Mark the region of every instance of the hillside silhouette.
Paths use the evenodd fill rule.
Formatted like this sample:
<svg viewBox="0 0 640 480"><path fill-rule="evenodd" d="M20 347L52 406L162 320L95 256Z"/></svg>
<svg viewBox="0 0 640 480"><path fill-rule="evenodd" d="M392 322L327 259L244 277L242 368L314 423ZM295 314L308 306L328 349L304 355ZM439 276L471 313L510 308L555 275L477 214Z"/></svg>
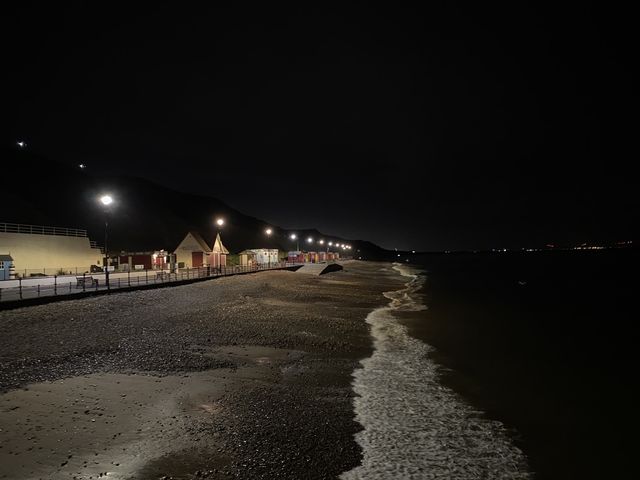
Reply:
<svg viewBox="0 0 640 480"><path fill-rule="evenodd" d="M281 250L295 250L295 243L288 238L290 231L242 213L216 198L176 191L141 178L122 176L101 176L28 151L4 148L1 153L5 179L0 222L6 222L87 229L91 238L103 246L105 213L98 199L104 193L110 193L115 199L109 214L109 237L108 244L110 252L127 251L173 250L190 229L199 232L211 245L217 231L214 220L222 216L226 221L220 232L227 247L233 254L248 248L277 248ZM358 248L361 255L373 258L385 257L386 251L367 241L346 239L309 228L295 230L300 239L300 248L304 246L303 239L308 236L331 239L351 244L353 255ZM266 237L265 230L268 226L274 231L271 237Z"/></svg>

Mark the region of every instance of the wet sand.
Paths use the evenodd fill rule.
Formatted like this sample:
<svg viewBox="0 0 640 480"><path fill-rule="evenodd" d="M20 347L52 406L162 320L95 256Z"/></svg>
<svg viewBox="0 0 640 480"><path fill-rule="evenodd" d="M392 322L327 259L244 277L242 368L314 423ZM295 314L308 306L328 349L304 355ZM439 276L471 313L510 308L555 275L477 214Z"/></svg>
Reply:
<svg viewBox="0 0 640 480"><path fill-rule="evenodd" d="M347 262L344 271L313 278L289 272L266 272L153 291L131 292L0 312L0 478L23 479L52 478L333 478L359 463L361 452L352 435L361 428L354 420L351 375L359 360L371 353L371 340L364 319L372 309L387 303L381 292L398 288L404 282L387 264Z"/></svg>

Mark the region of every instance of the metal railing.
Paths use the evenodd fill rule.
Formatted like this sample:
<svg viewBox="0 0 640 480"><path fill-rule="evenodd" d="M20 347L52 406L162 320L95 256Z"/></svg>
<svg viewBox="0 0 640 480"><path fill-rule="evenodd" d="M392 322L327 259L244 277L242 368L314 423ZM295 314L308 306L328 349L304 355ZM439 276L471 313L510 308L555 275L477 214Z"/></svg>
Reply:
<svg viewBox="0 0 640 480"><path fill-rule="evenodd" d="M105 273L83 273L76 275L59 275L13 279L0 282L0 302L22 300L48 296L71 295L84 292L97 291L108 291L148 285L154 285L198 279L213 278L262 271L280 269L297 265L292 263L283 262L269 264L244 266L202 267L178 269L173 272L166 270L137 270L126 272L113 272L109 274L109 285L106 285Z"/></svg>
<svg viewBox="0 0 640 480"><path fill-rule="evenodd" d="M87 230L83 229L79 229L59 227L11 223L0 223L0 232L9 233L35 234L48 235L72 236L75 237L87 237L88 235Z"/></svg>
<svg viewBox="0 0 640 480"><path fill-rule="evenodd" d="M48 277L68 275L80 275L91 272L91 267L87 266L81 267L47 267L23 269L17 269L15 268L11 269L11 275L16 279L20 278L25 279L37 277ZM2 276L0 276L0 286L2 281Z"/></svg>

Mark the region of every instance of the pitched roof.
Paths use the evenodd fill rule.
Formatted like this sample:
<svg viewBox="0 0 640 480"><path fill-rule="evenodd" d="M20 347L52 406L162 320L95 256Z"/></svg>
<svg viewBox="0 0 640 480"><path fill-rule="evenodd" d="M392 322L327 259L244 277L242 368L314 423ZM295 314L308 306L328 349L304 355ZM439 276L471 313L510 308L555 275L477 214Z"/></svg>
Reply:
<svg viewBox="0 0 640 480"><path fill-rule="evenodd" d="M10 255L6 254L0 254L0 261L13 261L13 259Z"/></svg>
<svg viewBox="0 0 640 480"><path fill-rule="evenodd" d="M222 243L221 238L219 233L218 233L214 242L213 248L212 251L218 253L225 254L229 254L229 252L226 248Z"/></svg>
<svg viewBox="0 0 640 480"><path fill-rule="evenodd" d="M211 248L208 246L206 242L200 234L194 231L190 231L189 234L191 234L200 246L204 252L211 252Z"/></svg>

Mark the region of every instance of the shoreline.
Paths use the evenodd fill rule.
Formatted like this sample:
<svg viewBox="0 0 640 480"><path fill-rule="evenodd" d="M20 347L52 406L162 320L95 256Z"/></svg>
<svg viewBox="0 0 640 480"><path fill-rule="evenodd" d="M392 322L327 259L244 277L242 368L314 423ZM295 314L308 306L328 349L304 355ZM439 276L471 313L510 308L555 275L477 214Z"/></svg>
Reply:
<svg viewBox="0 0 640 480"><path fill-rule="evenodd" d="M0 401L0 478L30 479L54 473L61 478L83 478L105 472L113 479L169 477L184 478L276 477L281 478L333 478L359 464L361 453L353 435L362 427L354 421L352 375L360 360L372 352L371 337L364 319L371 310L387 302L381 292L397 288L402 282L386 263L350 262L344 271L313 278L289 272L264 272L260 275L218 279L170 289L133 292L0 312L1 354Z"/></svg>
<svg viewBox="0 0 640 480"><path fill-rule="evenodd" d="M355 437L363 449L363 462L357 467L342 474L340 478L344 480L385 480L393 478L420 479L427 475L440 478L464 479L469 478L510 478L523 480L532 478L526 457L516 445L501 421L488 418L452 389L441 382L441 367L432 360L433 347L411 333L404 320L412 318L417 322L424 322L424 312L428 308L420 291L423 284L422 269L395 263L393 268L398 270L406 281L402 288L383 293L389 300L387 305L376 309L367 316L367 323L371 324L374 341L374 354L361 362L361 366L354 374L356 418L364 427Z"/></svg>

